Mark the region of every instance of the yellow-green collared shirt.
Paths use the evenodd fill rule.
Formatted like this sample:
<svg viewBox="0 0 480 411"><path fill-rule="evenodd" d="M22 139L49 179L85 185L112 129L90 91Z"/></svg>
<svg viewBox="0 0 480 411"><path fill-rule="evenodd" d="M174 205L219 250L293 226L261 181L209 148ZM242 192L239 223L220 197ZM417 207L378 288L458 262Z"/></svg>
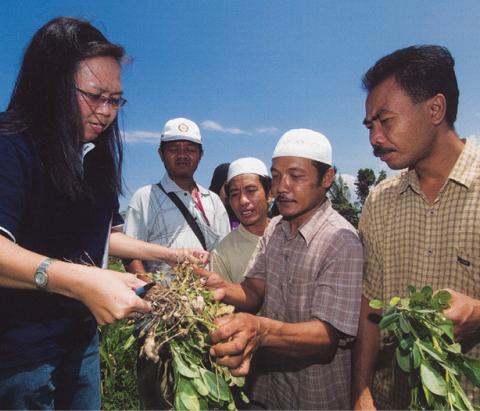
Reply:
<svg viewBox="0 0 480 411"><path fill-rule="evenodd" d="M373 190L365 204L359 224L359 228L365 251L365 269L363 287L364 296L369 299L378 298L388 302L392 296L405 296L408 284L414 285L418 289L428 284L434 289L450 288L480 300L480 153L472 141L467 141L447 181L434 202L430 203L421 191L415 170L408 171L385 181ZM391 353L386 352L382 344L374 382L373 393L379 409L406 409L409 403L409 389L400 372L393 374ZM469 384L463 384L467 393L474 403L480 404L480 391ZM476 346L468 354L480 359L480 347Z"/></svg>

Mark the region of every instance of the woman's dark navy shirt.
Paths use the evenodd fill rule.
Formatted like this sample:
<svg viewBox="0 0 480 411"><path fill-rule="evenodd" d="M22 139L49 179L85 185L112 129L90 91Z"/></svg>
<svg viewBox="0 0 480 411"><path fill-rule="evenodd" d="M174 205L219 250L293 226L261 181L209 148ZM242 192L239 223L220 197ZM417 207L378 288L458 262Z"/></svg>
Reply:
<svg viewBox="0 0 480 411"><path fill-rule="evenodd" d="M95 180L91 177L92 199L73 202L54 189L47 178L33 144L27 135L0 136L0 233L24 248L50 257L72 262L101 266L111 223L117 225L123 223L118 211L118 198L95 189ZM87 308L79 301L55 294L34 290L20 290L0 287L0 368L8 368L43 361L57 354L63 343L76 338L76 333L81 331L85 319L91 317ZM84 172L87 173L93 150L84 156Z"/></svg>

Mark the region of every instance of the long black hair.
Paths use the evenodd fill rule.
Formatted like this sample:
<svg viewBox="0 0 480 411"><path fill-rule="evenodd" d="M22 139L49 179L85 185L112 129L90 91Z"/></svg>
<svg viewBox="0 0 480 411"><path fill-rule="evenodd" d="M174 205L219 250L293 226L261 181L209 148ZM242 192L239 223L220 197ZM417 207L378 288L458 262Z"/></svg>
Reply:
<svg viewBox="0 0 480 411"><path fill-rule="evenodd" d="M38 152L48 176L56 189L72 200L88 195L89 188L84 178L81 155L84 133L76 91L74 77L79 63L83 60L94 57L113 57L120 65L125 55L124 49L120 46L109 42L104 35L87 21L68 17L58 17L48 22L36 32L26 50L7 110L7 115L0 127L29 133ZM121 138L118 125L118 117L95 141L95 161L93 167L98 186L112 194L120 194L122 185L121 168L123 155ZM4 127L5 121L9 123L8 127Z"/></svg>

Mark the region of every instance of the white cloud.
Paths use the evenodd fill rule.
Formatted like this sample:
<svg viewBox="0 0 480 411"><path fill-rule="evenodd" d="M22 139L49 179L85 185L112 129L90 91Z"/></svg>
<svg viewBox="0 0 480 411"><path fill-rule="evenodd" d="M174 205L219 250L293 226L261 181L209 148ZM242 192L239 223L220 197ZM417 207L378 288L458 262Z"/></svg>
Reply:
<svg viewBox="0 0 480 411"><path fill-rule="evenodd" d="M351 198L350 197L351 202L353 202L357 201L357 197L355 192L356 186L355 187L356 176L350 175L351 174L340 173L340 175L348 187L350 192Z"/></svg>
<svg viewBox="0 0 480 411"><path fill-rule="evenodd" d="M225 127L223 126L219 123L212 120L206 120L201 123L202 128L208 130L216 131L231 134L237 135L244 134L250 135L251 133L236 127Z"/></svg>
<svg viewBox="0 0 480 411"><path fill-rule="evenodd" d="M140 130L135 130L131 131L125 131L125 140L130 143L143 142L155 144L159 144L161 135L161 132L156 132Z"/></svg>
<svg viewBox="0 0 480 411"><path fill-rule="evenodd" d="M129 143L135 143L140 142L145 143L158 144L161 137L161 132L157 131L137 130L125 131L125 140ZM203 129L235 135L252 135L252 132L241 129L237 127L225 127L216 121L210 120L205 120L200 124ZM270 126L268 127L261 127L254 130L255 133L262 134L271 134L278 131L277 127Z"/></svg>
<svg viewBox="0 0 480 411"><path fill-rule="evenodd" d="M268 127L264 127L256 128L254 131L257 133L263 134L264 133L275 133L279 131L278 128L274 127L275 126L272 126Z"/></svg>

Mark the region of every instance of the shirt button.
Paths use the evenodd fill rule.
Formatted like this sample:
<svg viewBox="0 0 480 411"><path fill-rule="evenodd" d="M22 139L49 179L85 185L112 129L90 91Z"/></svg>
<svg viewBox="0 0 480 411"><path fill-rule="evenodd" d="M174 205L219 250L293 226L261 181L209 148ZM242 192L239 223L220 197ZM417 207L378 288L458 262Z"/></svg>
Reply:
<svg viewBox="0 0 480 411"><path fill-rule="evenodd" d="M429 215L434 215L435 214L435 210L434 209L430 209L428 212Z"/></svg>
<svg viewBox="0 0 480 411"><path fill-rule="evenodd" d="M429 256L431 256L433 253L432 249L427 249L426 255Z"/></svg>

